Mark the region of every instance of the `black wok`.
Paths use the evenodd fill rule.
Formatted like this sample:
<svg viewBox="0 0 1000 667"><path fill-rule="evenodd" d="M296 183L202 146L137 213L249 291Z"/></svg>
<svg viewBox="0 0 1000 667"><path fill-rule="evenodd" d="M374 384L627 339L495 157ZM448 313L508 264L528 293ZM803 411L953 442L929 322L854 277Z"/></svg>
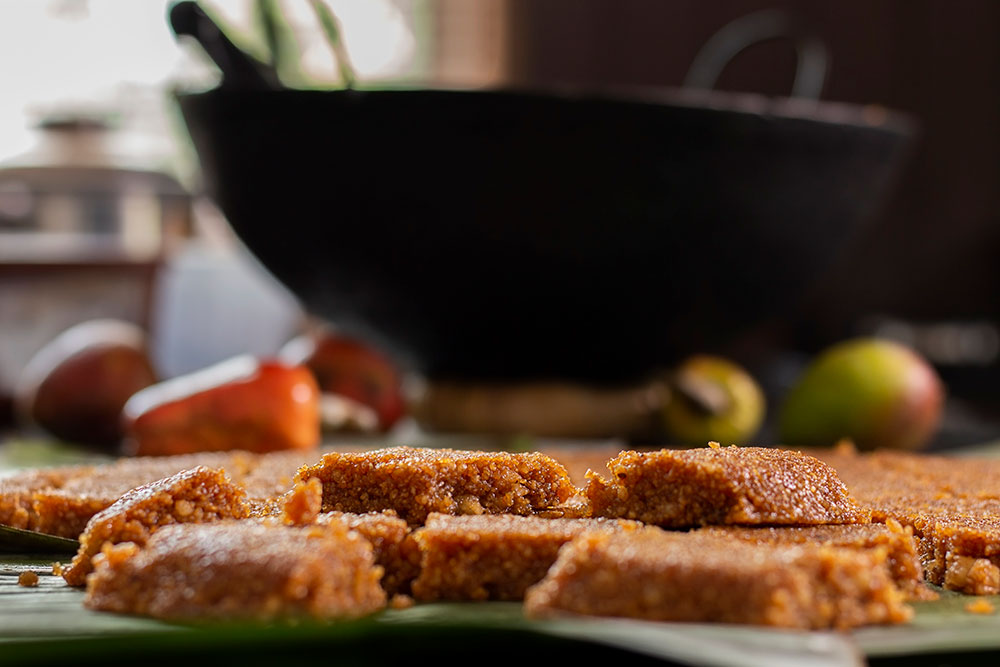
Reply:
<svg viewBox="0 0 1000 667"><path fill-rule="evenodd" d="M885 192L908 134L907 123L883 110L708 92L635 91L611 93L409 90L356 91L220 90L178 97L198 153L208 189L248 248L316 314L380 338L428 376L483 379L566 378L613 382L639 377L688 353L710 348L763 318L782 313L824 269Z"/></svg>

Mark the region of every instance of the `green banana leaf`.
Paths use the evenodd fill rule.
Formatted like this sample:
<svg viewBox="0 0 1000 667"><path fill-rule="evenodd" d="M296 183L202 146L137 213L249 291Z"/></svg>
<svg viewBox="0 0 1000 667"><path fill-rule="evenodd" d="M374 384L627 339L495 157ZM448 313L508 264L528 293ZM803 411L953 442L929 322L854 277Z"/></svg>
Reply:
<svg viewBox="0 0 1000 667"><path fill-rule="evenodd" d="M542 655L578 655L584 657L626 652L634 661L655 658L680 664L770 666L832 666L864 664L863 660L904 659L906 664L932 663L942 657L994 661L1000 651L1000 614L974 615L964 608L972 598L944 591L938 601L915 603L916 615L911 623L901 626L863 628L850 633L783 631L744 626L642 622L633 620L574 617L544 621L524 619L519 603L463 603L418 605L409 609L389 610L365 619L321 624L191 626L87 610L83 606L83 592L66 586L62 579L51 574L51 564L59 555L20 554L0 557L0 664L37 664L71 658L86 665L113 655L119 660L133 652L137 658L154 648L162 662L196 650L201 655L234 653L256 665L302 646L334 652L346 663L385 664L417 654L458 656L473 648L506 651L513 645L530 648ZM17 584L17 574L28 569L39 574L39 585L30 589ZM984 598L1000 609L1000 596Z"/></svg>
<svg viewBox="0 0 1000 667"><path fill-rule="evenodd" d="M80 546L78 541L31 531L0 525L0 553L44 553L48 552L74 555Z"/></svg>

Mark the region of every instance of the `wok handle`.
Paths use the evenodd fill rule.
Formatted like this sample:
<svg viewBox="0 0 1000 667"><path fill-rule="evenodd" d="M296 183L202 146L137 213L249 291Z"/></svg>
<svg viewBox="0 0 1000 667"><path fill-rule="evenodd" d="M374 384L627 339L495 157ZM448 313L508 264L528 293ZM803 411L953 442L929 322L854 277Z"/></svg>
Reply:
<svg viewBox="0 0 1000 667"><path fill-rule="evenodd" d="M207 13L194 0L184 0L174 3L169 9L168 20L176 37L189 36L196 40L220 69L223 76L222 87L250 90L268 90L282 88L281 83L274 68L257 60L243 51L231 41Z"/></svg>
<svg viewBox="0 0 1000 667"><path fill-rule="evenodd" d="M791 93L792 97L818 100L825 81L828 65L828 49L816 34L806 30L786 13L779 10L763 10L736 19L719 29L703 46L695 56L684 82L685 87L700 89L712 89L724 67L736 56L751 45L777 38L790 38L794 43L797 55L797 66Z"/></svg>

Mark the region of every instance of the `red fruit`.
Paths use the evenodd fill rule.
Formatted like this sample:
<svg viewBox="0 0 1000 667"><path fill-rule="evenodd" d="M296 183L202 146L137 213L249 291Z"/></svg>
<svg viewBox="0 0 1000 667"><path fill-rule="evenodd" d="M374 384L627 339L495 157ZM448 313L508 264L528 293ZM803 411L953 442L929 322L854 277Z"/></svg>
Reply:
<svg viewBox="0 0 1000 667"><path fill-rule="evenodd" d="M111 446L117 444L121 437L121 411L127 400L136 392L154 383L156 379L146 348L145 334L139 327L126 322L114 320L95 320L71 327L37 352L24 369L15 390L17 405L22 417L37 424L59 438L72 442Z"/></svg>
<svg viewBox="0 0 1000 667"><path fill-rule="evenodd" d="M302 336L291 341L281 350L280 357L288 362L305 364L314 374L321 390L351 399L371 408L377 414L381 430L388 430L406 413L405 402L403 395L401 375L393 363L384 355L372 347L358 340L330 333L324 333L312 336Z"/></svg>
<svg viewBox="0 0 1000 667"><path fill-rule="evenodd" d="M205 369L152 386L134 395L125 406L124 411L131 447L136 455L171 455L207 451L238 449L256 452L264 452L289 449L311 449L317 447L320 439L319 392L312 374L304 367L240 356Z"/></svg>

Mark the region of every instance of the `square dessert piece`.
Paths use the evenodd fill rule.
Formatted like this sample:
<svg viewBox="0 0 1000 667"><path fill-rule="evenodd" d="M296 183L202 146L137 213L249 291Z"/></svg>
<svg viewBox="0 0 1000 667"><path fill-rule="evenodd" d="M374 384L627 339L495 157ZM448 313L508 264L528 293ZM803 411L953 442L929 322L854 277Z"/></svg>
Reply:
<svg viewBox="0 0 1000 667"><path fill-rule="evenodd" d="M633 521L594 519L550 519L505 515L458 516L430 514L424 527L414 532L413 536L420 550L420 573L412 585L413 597L418 600L520 600L529 586L541 580L554 562L561 546L587 531L615 532L640 529L642 525Z"/></svg>
<svg viewBox="0 0 1000 667"><path fill-rule="evenodd" d="M106 543L132 542L139 546L144 545L152 533L163 526L178 523L203 523L230 518L245 518L250 510L243 489L229 480L223 471L197 467L129 491L110 506L94 515L88 523L80 539L81 545L70 566L64 570L63 577L71 586L83 586L92 568L92 558L98 554Z"/></svg>
<svg viewBox="0 0 1000 667"><path fill-rule="evenodd" d="M105 465L67 468L69 472L60 484L37 489L31 494L31 530L76 539L84 530L91 517L114 503L127 492L137 487L201 465L213 468L231 467L234 455L227 453L208 453L201 455L191 455L158 458L152 457L124 458Z"/></svg>
<svg viewBox="0 0 1000 667"><path fill-rule="evenodd" d="M755 544L792 545L820 545L861 550L884 549L888 552L886 564L890 575L899 589L911 599L933 599L937 597L923 582L923 570L918 552L918 545L911 528L903 526L891 519L888 524L851 524L790 527L711 527L700 529L697 533L724 536Z"/></svg>
<svg viewBox="0 0 1000 667"><path fill-rule="evenodd" d="M92 609L178 620L210 619L215 620L253 619L264 620L291 617L308 617L322 619L362 616L385 606L385 594L378 583L382 569L374 565L371 545L356 533L336 523L322 527L302 528L248 521L228 521L209 524L190 524L167 526L154 533L142 549L131 542L106 547L95 561L95 571L88 579L84 606Z"/></svg>
<svg viewBox="0 0 1000 667"><path fill-rule="evenodd" d="M899 520L911 526L920 537L920 550L927 580L948 589L975 595L995 595L1000 593L1000 502L992 499L981 503L954 502L941 503L906 513L898 512Z"/></svg>
<svg viewBox="0 0 1000 667"><path fill-rule="evenodd" d="M869 513L858 506L833 469L815 458L795 452L757 447L719 447L713 443L707 448L645 452L626 451L608 462L609 479L591 473L586 491L594 516L631 519L670 528L739 524L754 525L799 525L869 523Z"/></svg>
<svg viewBox="0 0 1000 667"><path fill-rule="evenodd" d="M1000 460L978 458L954 458L888 451L860 454L848 448L814 452L836 469L858 500L871 508L873 521L886 522L894 520L912 529L917 539L926 580L947 589L978 595L1000 593Z"/></svg>
<svg viewBox="0 0 1000 667"><path fill-rule="evenodd" d="M665 621L739 623L803 629L848 628L862 625L906 622L912 615L887 571L885 549L865 551L819 546L754 544L726 537L669 532L651 528L625 533L586 533L564 547L546 577L526 593L525 608L528 616L550 616L561 612Z"/></svg>
<svg viewBox="0 0 1000 667"><path fill-rule="evenodd" d="M224 469L231 479L246 487L248 499L257 515L280 513L278 498L290 488L292 479L300 466L319 460L319 452L278 452L260 455L239 451L227 452L208 452L176 456L124 458L104 465L71 466L22 472L0 480L0 524L76 539L84 530L91 517L110 506L130 490L198 466Z"/></svg>
<svg viewBox="0 0 1000 667"><path fill-rule="evenodd" d="M287 525L307 525L315 523L322 512L322 504L323 488L318 478L313 477L306 480L296 481L290 490L283 495L280 500L282 522Z"/></svg>
<svg viewBox="0 0 1000 667"><path fill-rule="evenodd" d="M38 522L33 506L34 494L40 491L57 488L73 477L90 473L94 469L89 466L67 466L63 467L23 471L0 479L0 524L26 530L35 530ZM75 538L78 533L68 537Z"/></svg>
<svg viewBox="0 0 1000 667"><path fill-rule="evenodd" d="M398 447L362 453L328 453L316 465L303 467L297 474L296 482L318 477L323 486L322 510L360 513L392 509L411 525L421 524L430 513L461 514L506 513L526 515L560 505L577 492L564 468L550 457L537 453L516 453Z"/></svg>

